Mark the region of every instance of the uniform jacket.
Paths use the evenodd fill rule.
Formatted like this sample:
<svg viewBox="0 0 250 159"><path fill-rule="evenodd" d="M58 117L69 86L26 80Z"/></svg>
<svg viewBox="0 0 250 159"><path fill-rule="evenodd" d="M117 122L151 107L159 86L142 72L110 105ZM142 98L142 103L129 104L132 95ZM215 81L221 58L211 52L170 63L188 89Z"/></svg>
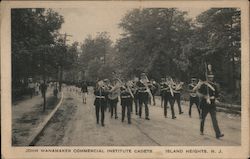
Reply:
<svg viewBox="0 0 250 159"><path fill-rule="evenodd" d="M94 105L99 106L97 105L102 106L106 106L107 104L107 91L106 91L102 88L99 89L95 88L94 92L95 98Z"/></svg>
<svg viewBox="0 0 250 159"><path fill-rule="evenodd" d="M192 91L193 89L196 85L197 84L190 83L188 86L189 93L190 97L197 97L197 93Z"/></svg>
<svg viewBox="0 0 250 159"><path fill-rule="evenodd" d="M215 103L215 99L219 97L219 95L218 84L217 84L213 82L207 82L215 89L213 90L205 84L202 84L199 90L197 91L203 96L201 97L203 102L206 100L206 96L209 94L211 101L212 105L213 104Z"/></svg>
<svg viewBox="0 0 250 159"><path fill-rule="evenodd" d="M128 92L130 91L125 90L121 90L120 99L121 97L121 105L132 105L132 103L133 99L130 93Z"/></svg>

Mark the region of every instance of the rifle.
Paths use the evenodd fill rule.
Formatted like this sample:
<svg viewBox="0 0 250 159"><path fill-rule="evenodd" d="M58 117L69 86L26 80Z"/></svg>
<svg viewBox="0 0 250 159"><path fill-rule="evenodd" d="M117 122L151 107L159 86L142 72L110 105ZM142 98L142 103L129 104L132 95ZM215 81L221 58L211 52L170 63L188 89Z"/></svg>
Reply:
<svg viewBox="0 0 250 159"><path fill-rule="evenodd" d="M120 87L126 86L124 85L126 84L122 82L116 73L113 73L114 77L118 80L121 86ZM127 90L128 90L132 98L134 98L134 96L130 88L130 86L127 86ZM115 95L119 96L120 92Z"/></svg>
<svg viewBox="0 0 250 159"><path fill-rule="evenodd" d="M150 97L152 103L153 97L153 96L148 86L148 83L145 84L145 85L147 89L147 91ZM149 81L147 75L146 77L147 83Z"/></svg>
<svg viewBox="0 0 250 159"><path fill-rule="evenodd" d="M210 96L209 93L209 89L207 85L206 86L207 93L206 100L208 104L211 104ZM207 68L207 64L205 61L205 73L206 81L208 81L208 75Z"/></svg>
<svg viewBox="0 0 250 159"><path fill-rule="evenodd" d="M170 81L168 79L166 83L170 89L171 96L174 96L174 92L173 92L173 89L172 86L174 83L172 78L170 78ZM171 83L170 83L171 82Z"/></svg>

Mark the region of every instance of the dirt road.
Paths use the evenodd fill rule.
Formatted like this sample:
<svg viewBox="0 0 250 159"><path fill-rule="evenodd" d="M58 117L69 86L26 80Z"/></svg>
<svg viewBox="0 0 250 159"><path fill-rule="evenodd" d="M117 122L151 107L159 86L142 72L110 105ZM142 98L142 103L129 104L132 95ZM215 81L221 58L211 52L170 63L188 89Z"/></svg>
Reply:
<svg viewBox="0 0 250 159"><path fill-rule="evenodd" d="M201 136L199 133L199 120L197 110L193 106L192 117L191 119L188 115L188 103L184 102L182 104L184 114L177 114L177 119L164 118L163 113L163 108L160 107L160 102L158 99L156 106L149 106L150 116L150 121L144 119L144 109L142 118L138 118L133 112L132 117L132 124L128 125L126 120L123 124L121 121L121 107L118 102L118 119L111 119L108 110L105 114L105 127L96 124L95 111L93 104L94 97L92 93L89 94L87 104L82 103L81 95L77 92L73 91L68 88L64 88L64 94L65 96L62 104L58 111L49 123L40 137L36 145L64 146L233 146L240 145L241 133L241 116L228 114L221 112L217 113L218 122L222 132L225 134L225 137L219 140L215 138L215 137L210 116L207 116L205 127L205 135ZM175 112L179 112L176 104L175 106ZM168 116L170 116L170 110L168 110Z"/></svg>

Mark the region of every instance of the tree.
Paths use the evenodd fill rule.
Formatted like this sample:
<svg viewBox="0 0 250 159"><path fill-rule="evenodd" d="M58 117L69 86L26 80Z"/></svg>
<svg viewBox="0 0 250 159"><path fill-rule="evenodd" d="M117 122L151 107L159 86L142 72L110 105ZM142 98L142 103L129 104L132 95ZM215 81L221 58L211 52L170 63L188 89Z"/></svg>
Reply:
<svg viewBox="0 0 250 159"><path fill-rule="evenodd" d="M237 78L240 79L240 71L241 43L241 34L240 25L241 21L240 16L240 10L236 8L214 8L206 11L201 14L197 17L197 21L198 25L197 29L200 33L196 35L196 39L193 44L200 44L195 46L195 49L199 51L196 52L203 52L204 55L203 58L214 66L215 72L218 79L225 88L229 88L228 90L231 92L235 92L236 80Z"/></svg>
<svg viewBox="0 0 250 159"><path fill-rule="evenodd" d="M33 77L40 74L39 70L41 70L41 66L43 62L41 57L46 54L50 56L49 49L55 42L55 36L60 28L64 20L62 16L50 9L43 9L38 8L34 9L11 9L11 32L12 44L11 48L12 54L12 79L17 81L21 79L26 79L31 76Z"/></svg>
<svg viewBox="0 0 250 159"><path fill-rule="evenodd" d="M143 9L135 9L125 15L122 19L119 25L125 32L123 36L118 42L116 46L122 59L128 63L122 63L124 69L123 71L126 75L133 74L138 75L138 73L143 71L154 77L159 80L162 77L167 75L176 76L180 77L182 72L186 70L188 65L188 61L186 59L186 52L184 52L184 49L189 40L189 36L191 35L191 20L186 17L186 13L174 8L147 8Z"/></svg>
<svg viewBox="0 0 250 159"><path fill-rule="evenodd" d="M106 78L110 75L112 71L110 70L114 67L111 67L112 63L112 56L114 52L114 50L112 46L112 42L110 39L110 37L107 32L100 32L94 39L90 36L84 40L84 42L81 47L81 53L79 58L79 62L82 69L82 72L86 72L88 75L88 80L95 80L101 78Z"/></svg>
<svg viewBox="0 0 250 159"><path fill-rule="evenodd" d="M28 77L33 77L39 76L39 78L42 76L44 87L46 82L47 75L53 74L53 70L55 63L52 59L54 51L53 50L53 46L56 40L56 35L62 24L64 20L62 16L55 12L51 9L33 8L35 9L11 9L11 35L12 43L11 47L12 65L12 86L13 94L15 94L15 90L20 86L20 81L27 81ZM45 111L46 103L46 97L43 93L44 102L43 106L43 110Z"/></svg>

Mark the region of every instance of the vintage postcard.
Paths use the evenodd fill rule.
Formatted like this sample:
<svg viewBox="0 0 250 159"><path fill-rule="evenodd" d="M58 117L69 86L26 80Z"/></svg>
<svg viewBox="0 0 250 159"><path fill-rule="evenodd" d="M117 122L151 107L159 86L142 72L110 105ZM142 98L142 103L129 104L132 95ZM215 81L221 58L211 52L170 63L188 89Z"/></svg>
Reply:
<svg viewBox="0 0 250 159"><path fill-rule="evenodd" d="M1 134L2 158L7 159L30 158L34 159L59 158L182 158L249 158L249 152L249 2L245 0L229 1L154 1L2 1L1 6Z"/></svg>

